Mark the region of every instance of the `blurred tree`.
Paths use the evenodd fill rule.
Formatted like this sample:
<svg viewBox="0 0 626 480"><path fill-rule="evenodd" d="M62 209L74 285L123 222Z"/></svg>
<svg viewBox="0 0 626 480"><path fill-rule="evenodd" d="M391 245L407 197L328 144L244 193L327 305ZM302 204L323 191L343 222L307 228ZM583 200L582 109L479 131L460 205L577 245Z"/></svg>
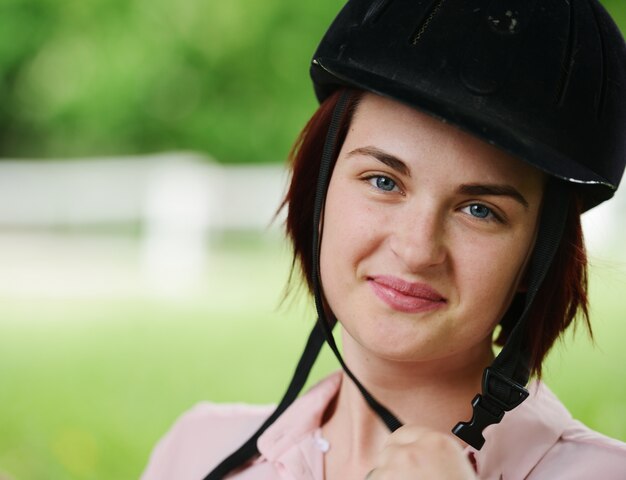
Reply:
<svg viewBox="0 0 626 480"><path fill-rule="evenodd" d="M0 157L62 157L123 154L178 149L203 150L223 162L252 162L283 161L296 135L316 105L308 77L309 59L324 29L343 2L335 0L296 2L289 0L229 0L225 2L187 0L3 0L0 9ZM622 0L603 1L624 29L626 25L626 6Z"/></svg>

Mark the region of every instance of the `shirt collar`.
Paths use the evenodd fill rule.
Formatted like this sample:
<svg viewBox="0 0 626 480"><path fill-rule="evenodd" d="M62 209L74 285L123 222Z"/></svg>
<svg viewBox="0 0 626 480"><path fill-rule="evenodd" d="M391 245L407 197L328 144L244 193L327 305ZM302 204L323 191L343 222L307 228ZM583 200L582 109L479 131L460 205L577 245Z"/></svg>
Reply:
<svg viewBox="0 0 626 480"><path fill-rule="evenodd" d="M310 434L320 427L325 410L337 393L342 380L342 371L337 371L327 377L312 388L304 395L295 400L285 411L258 439L257 446L261 455L271 461L275 461L301 440L305 436Z"/></svg>
<svg viewBox="0 0 626 480"><path fill-rule="evenodd" d="M499 424L489 426L484 432L485 444L480 451L468 446L465 450L468 455L473 454L479 476L484 479L515 478L525 478L544 455L558 441L571 419L571 415L548 388L537 380L529 385L529 398L513 411L507 413ZM325 378L305 394L297 399L259 438L257 444L259 451L263 457L270 461L275 461L295 453L293 449L305 436L310 435L320 427L325 410L337 393L342 379L342 372L338 371Z"/></svg>

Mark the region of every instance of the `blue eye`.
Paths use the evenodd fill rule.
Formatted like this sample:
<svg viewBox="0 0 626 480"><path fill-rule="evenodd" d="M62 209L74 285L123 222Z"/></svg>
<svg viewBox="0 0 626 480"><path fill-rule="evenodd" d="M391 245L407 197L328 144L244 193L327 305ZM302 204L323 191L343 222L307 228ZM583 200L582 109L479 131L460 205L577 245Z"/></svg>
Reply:
<svg viewBox="0 0 626 480"><path fill-rule="evenodd" d="M379 176L374 176L368 179L372 185L379 189L384 191L389 192L393 191L397 186L395 181L388 177L377 175Z"/></svg>
<svg viewBox="0 0 626 480"><path fill-rule="evenodd" d="M487 207L483 205L479 204L473 204L469 206L469 211L471 215L476 217L479 218L486 218L492 214L491 210Z"/></svg>
<svg viewBox="0 0 626 480"><path fill-rule="evenodd" d="M502 217L499 215L492 209L480 203L476 203L468 205L462 209L463 212L471 216L480 220L491 221L496 221L500 223L505 223Z"/></svg>

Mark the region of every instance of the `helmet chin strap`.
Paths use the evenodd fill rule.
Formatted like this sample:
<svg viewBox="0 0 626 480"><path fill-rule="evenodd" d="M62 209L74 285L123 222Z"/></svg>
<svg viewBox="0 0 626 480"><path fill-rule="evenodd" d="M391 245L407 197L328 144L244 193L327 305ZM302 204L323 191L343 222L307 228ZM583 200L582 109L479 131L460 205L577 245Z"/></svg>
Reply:
<svg viewBox="0 0 626 480"><path fill-rule="evenodd" d="M528 392L525 388L530 375L529 360L529 353L524 346L527 324L533 302L551 264L562 237L569 206L569 197L565 183L551 177L545 190L539 229L529 268L529 284L522 314L512 329L505 345L490 367L484 370L482 385L482 393L475 396L472 402L473 416L469 422L460 422L453 428L452 432L467 443L477 449L481 448L485 441L482 432L487 426L501 422L505 412L519 406L528 396Z"/></svg>
<svg viewBox="0 0 626 480"><path fill-rule="evenodd" d="M468 422L459 422L451 432L475 448L480 449L485 442L482 432L487 426L501 421L505 412L514 408L527 398L529 392L524 388L529 378L528 352L523 350L523 338L531 305L551 263L561 238L568 207L564 183L551 178L546 188L537 240L530 263L529 284L524 310L513 329L505 345L490 367L485 370L483 377L482 394L477 394L473 401L473 418ZM343 91L334 110L324 146L316 190L314 209L312 283L318 317L287 390L274 412L247 441L206 476L203 480L220 480L235 469L244 465L258 454L257 441L262 434L294 401L303 387L325 341L330 347L347 376L352 380L370 407L392 432L403 425L397 417L375 399L350 370L341 356L332 333L336 320L331 314L329 319L324 307L320 270L320 254L323 225L322 214L330 179L332 160L338 147L337 138L342 118L346 113L350 92Z"/></svg>
<svg viewBox="0 0 626 480"><path fill-rule="evenodd" d="M353 381L372 410L374 410L389 429L393 432L403 424L387 409L375 399L350 370L343 359L335 342L332 330L337 320L332 316L328 319L324 307L320 268L320 256L323 227L322 214L330 180L332 160L336 151L339 147L337 143L337 137L340 120L344 116L350 92L344 90L339 99L333 114L333 118L325 141L318 179L314 206L312 280L316 308L318 316L317 325L323 331L326 341L330 347L347 376Z"/></svg>

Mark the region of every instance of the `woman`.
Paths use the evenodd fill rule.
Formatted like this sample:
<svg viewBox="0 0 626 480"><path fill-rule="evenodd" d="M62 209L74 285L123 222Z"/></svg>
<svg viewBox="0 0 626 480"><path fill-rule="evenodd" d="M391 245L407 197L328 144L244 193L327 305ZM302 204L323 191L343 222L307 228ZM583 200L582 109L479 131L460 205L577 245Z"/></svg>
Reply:
<svg viewBox="0 0 626 480"><path fill-rule="evenodd" d="M293 176L285 204L288 208L287 230L320 315L288 391L276 411L246 406L201 405L182 418L156 449L143 478L208 478L389 479L422 478L484 479L625 478L626 445L592 431L574 420L543 383L535 379L525 388L531 374L540 375L543 358L579 310L587 320L586 267L579 214L612 196L621 178L626 160L626 47L615 25L596 0L471 2L452 1L350 0L331 26L314 57L312 75L321 106L305 128L293 153ZM338 357L343 368L294 401L325 338ZM331 330L336 321L342 326L343 359L335 345ZM505 346L494 359L492 340Z"/></svg>

